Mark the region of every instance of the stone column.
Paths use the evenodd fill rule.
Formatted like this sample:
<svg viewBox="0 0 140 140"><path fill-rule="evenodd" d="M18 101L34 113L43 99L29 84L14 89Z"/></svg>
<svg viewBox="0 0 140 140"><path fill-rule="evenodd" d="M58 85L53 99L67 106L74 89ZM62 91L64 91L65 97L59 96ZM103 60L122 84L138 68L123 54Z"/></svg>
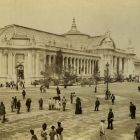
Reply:
<svg viewBox="0 0 140 140"><path fill-rule="evenodd" d="M66 69L66 58L65 55L63 59L64 63L64 67L63 67L65 71Z"/></svg>
<svg viewBox="0 0 140 140"><path fill-rule="evenodd" d="M85 75L87 75L87 59L85 59Z"/></svg>
<svg viewBox="0 0 140 140"><path fill-rule="evenodd" d="M109 64L110 76L113 77L113 56L110 56L109 59L111 59L107 61L109 61Z"/></svg>
<svg viewBox="0 0 140 140"><path fill-rule="evenodd" d="M39 54L37 52L36 57L36 75L38 78L39 74Z"/></svg>
<svg viewBox="0 0 140 140"><path fill-rule="evenodd" d="M69 66L68 65L68 57L66 57L66 69L67 71Z"/></svg>
<svg viewBox="0 0 140 140"><path fill-rule="evenodd" d="M87 60L86 66L87 68L87 76L88 74L89 69L88 64L88 58Z"/></svg>
<svg viewBox="0 0 140 140"><path fill-rule="evenodd" d="M71 61L72 73L74 73L74 58L72 56Z"/></svg>
<svg viewBox="0 0 140 140"><path fill-rule="evenodd" d="M28 76L28 53L25 53L24 56L25 56L24 69L24 74L25 80Z"/></svg>
<svg viewBox="0 0 140 140"><path fill-rule="evenodd" d="M87 75L89 75L89 59L87 59Z"/></svg>
<svg viewBox="0 0 140 140"><path fill-rule="evenodd" d="M35 57L35 53L33 53L32 56L32 68L33 76L35 76L36 70Z"/></svg>
<svg viewBox="0 0 140 140"><path fill-rule="evenodd" d="M12 74L15 75L16 66L15 63L15 55L17 54L13 53L12 54L12 67L13 71L12 69Z"/></svg>
<svg viewBox="0 0 140 140"><path fill-rule="evenodd" d="M8 77L11 78L12 78L12 53L10 51L8 54Z"/></svg>
<svg viewBox="0 0 140 140"><path fill-rule="evenodd" d="M85 59L83 59L83 75L85 75Z"/></svg>
<svg viewBox="0 0 140 140"><path fill-rule="evenodd" d="M128 58L127 63L128 69L127 73L128 71L128 77L130 74L131 69L130 62L130 58Z"/></svg>
<svg viewBox="0 0 140 140"><path fill-rule="evenodd" d="M64 69L65 64L64 63L64 61L65 57L63 57L62 65Z"/></svg>
<svg viewBox="0 0 140 140"><path fill-rule="evenodd" d="M77 75L79 75L79 58L77 58Z"/></svg>
<svg viewBox="0 0 140 140"><path fill-rule="evenodd" d="M82 57L81 60L80 66L81 74L80 72L81 76L83 76L83 72L82 65Z"/></svg>
<svg viewBox="0 0 140 140"><path fill-rule="evenodd" d="M119 58L119 72L122 73L122 58Z"/></svg>
<svg viewBox="0 0 140 140"><path fill-rule="evenodd" d="M104 58L103 54L99 56L102 58L99 60L99 67L100 77L104 77L104 73L105 67Z"/></svg>
<svg viewBox="0 0 140 140"><path fill-rule="evenodd" d="M89 61L89 74L91 77L91 58Z"/></svg>
<svg viewBox="0 0 140 140"><path fill-rule="evenodd" d="M73 60L74 58L73 63L74 61L73 67L75 75L76 73L76 60L74 56Z"/></svg>
<svg viewBox="0 0 140 140"><path fill-rule="evenodd" d="M2 67L1 71L3 76L7 76L8 72L8 52L7 51L3 51L2 55L2 59L1 64L2 62Z"/></svg>
<svg viewBox="0 0 140 140"><path fill-rule="evenodd" d="M94 60L93 63L94 66L93 73L95 76L96 64L96 60Z"/></svg>
<svg viewBox="0 0 140 140"><path fill-rule="evenodd" d="M114 57L114 72L116 76L117 73L117 57Z"/></svg>
<svg viewBox="0 0 140 140"><path fill-rule="evenodd" d="M77 64L78 62L76 61L78 61L76 57L75 59L75 74L77 74L77 68L78 70Z"/></svg>
<svg viewBox="0 0 140 140"><path fill-rule="evenodd" d="M32 65L32 56L31 52L28 52L28 76L31 77L32 77L32 68L33 70Z"/></svg>
<svg viewBox="0 0 140 140"><path fill-rule="evenodd" d="M3 59L3 72L4 76L6 76L7 78L8 72L8 53L4 52Z"/></svg>
<svg viewBox="0 0 140 140"><path fill-rule="evenodd" d="M41 54L39 57L39 63L41 63L41 68L39 68L39 74L41 71L45 71L46 67L47 65L48 67L48 63L47 60L48 62L47 58L48 59L46 54Z"/></svg>
<svg viewBox="0 0 140 140"><path fill-rule="evenodd" d="M93 60L91 60L91 75L93 75Z"/></svg>

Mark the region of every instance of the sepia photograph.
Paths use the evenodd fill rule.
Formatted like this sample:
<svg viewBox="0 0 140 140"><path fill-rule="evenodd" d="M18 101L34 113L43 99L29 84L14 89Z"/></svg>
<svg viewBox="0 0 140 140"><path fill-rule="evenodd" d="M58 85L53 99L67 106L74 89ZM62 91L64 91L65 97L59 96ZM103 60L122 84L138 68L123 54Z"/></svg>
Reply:
<svg viewBox="0 0 140 140"><path fill-rule="evenodd" d="M140 0L47 0L0 0L0 93L0 140L140 140Z"/></svg>

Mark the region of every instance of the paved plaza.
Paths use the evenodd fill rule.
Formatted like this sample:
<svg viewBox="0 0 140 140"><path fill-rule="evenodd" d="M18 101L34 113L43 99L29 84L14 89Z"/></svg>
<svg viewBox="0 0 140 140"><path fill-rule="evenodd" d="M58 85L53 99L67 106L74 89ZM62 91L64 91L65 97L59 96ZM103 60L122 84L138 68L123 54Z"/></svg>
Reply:
<svg viewBox="0 0 140 140"><path fill-rule="evenodd" d="M30 140L31 136L29 132L30 128L36 129L34 130L39 139L40 140L40 134L41 126L45 121L48 125L48 129L47 127L48 134L51 129L50 127L53 125L56 126L58 121L62 122L62 125L64 129L63 134L65 140L98 140L98 131L99 123L101 119L107 119L108 112L109 108L112 108L114 113L114 129L110 130L106 129L107 140L134 140L134 132L135 126L138 120L140 120L140 93L137 91L138 83L113 83L109 85L110 92L116 95L115 105L111 105L111 101L104 100L104 90L106 89L106 85L101 85L103 84L98 85L98 91L95 95L94 90L94 86L89 87L87 86L83 87L73 86L66 89L60 86L61 92L61 96L65 95L67 99L67 104L65 113L64 111L48 110L48 99L51 97L56 96L56 87L50 87L46 93L40 93L39 87L33 87L27 88L27 97L30 97L32 100L32 105L31 112L26 112L25 104L25 100L22 99L21 91L12 90L10 89L6 89L2 88L0 91L0 101L3 101L6 107L6 118L8 118L7 122L0 124L0 140ZM82 115L75 115L75 104L70 104L70 93L75 91L77 96L81 98L83 113ZM11 112L10 108L11 100L12 96L17 96L17 98L21 100L21 114L16 114L16 112ZM131 120L129 116L129 102L133 101L137 108L136 120ZM94 104L96 97L99 97L100 103L101 101L100 111L96 112L94 110ZM38 101L41 96L44 100L44 110L39 110ZM107 127L107 120L106 122L105 122Z"/></svg>

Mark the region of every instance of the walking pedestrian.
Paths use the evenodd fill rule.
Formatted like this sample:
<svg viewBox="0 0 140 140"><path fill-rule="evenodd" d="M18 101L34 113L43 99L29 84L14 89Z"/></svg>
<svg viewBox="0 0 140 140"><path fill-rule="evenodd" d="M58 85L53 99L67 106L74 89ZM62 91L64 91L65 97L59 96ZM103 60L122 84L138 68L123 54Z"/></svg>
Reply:
<svg viewBox="0 0 140 140"><path fill-rule="evenodd" d="M56 90L57 92L58 97L61 93L61 92L58 86L57 86Z"/></svg>
<svg viewBox="0 0 140 140"><path fill-rule="evenodd" d="M38 102L39 102L39 110L43 110L43 99L41 97Z"/></svg>
<svg viewBox="0 0 140 140"><path fill-rule="evenodd" d="M112 105L114 105L115 97L115 96L116 95L112 94L111 99L112 101Z"/></svg>
<svg viewBox="0 0 140 140"><path fill-rule="evenodd" d="M97 86L95 86L95 91L93 92L97 93Z"/></svg>
<svg viewBox="0 0 140 140"><path fill-rule="evenodd" d="M65 111L66 105L67 100L66 100L65 96L63 96L62 101L63 111Z"/></svg>
<svg viewBox="0 0 140 140"><path fill-rule="evenodd" d="M96 98L95 105L95 111L99 111L100 102L98 98Z"/></svg>
<svg viewBox="0 0 140 140"><path fill-rule="evenodd" d="M11 112L15 111L13 110L14 108L14 97L12 97L11 104Z"/></svg>
<svg viewBox="0 0 140 140"><path fill-rule="evenodd" d="M31 102L32 102L30 98L27 98L26 102L27 112L29 112L31 107Z"/></svg>
<svg viewBox="0 0 140 140"><path fill-rule="evenodd" d="M136 110L136 106L131 102L130 103L130 113L131 119L135 119Z"/></svg>
<svg viewBox="0 0 140 140"><path fill-rule="evenodd" d="M23 89L22 93L23 99L25 99L26 93L27 92Z"/></svg>
<svg viewBox="0 0 140 140"><path fill-rule="evenodd" d="M21 113L20 112L21 104L19 99L17 102L17 114Z"/></svg>
<svg viewBox="0 0 140 140"><path fill-rule="evenodd" d="M15 95L14 101L15 109L17 108L17 99Z"/></svg>
<svg viewBox="0 0 140 140"><path fill-rule="evenodd" d="M112 110L113 109L109 109L108 118L108 125L107 129L111 129L112 131L113 127L114 114Z"/></svg>

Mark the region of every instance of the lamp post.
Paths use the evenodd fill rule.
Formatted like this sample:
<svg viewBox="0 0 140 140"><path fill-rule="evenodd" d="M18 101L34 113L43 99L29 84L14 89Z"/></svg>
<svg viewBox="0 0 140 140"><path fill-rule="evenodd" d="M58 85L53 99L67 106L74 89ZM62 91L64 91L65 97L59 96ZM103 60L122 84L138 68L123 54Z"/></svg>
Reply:
<svg viewBox="0 0 140 140"><path fill-rule="evenodd" d="M106 68L106 81L107 85L106 86L106 92L105 99L108 100L108 95L109 89L108 85L109 81L108 77L109 75L109 65L107 61Z"/></svg>
<svg viewBox="0 0 140 140"><path fill-rule="evenodd" d="M96 84L95 87L95 94L97 92L97 88L98 80L100 73L99 71L98 71L95 76L95 81L96 79L95 84Z"/></svg>
<svg viewBox="0 0 140 140"><path fill-rule="evenodd" d="M14 67L16 68L17 78L16 87L17 92L18 90L18 66Z"/></svg>

